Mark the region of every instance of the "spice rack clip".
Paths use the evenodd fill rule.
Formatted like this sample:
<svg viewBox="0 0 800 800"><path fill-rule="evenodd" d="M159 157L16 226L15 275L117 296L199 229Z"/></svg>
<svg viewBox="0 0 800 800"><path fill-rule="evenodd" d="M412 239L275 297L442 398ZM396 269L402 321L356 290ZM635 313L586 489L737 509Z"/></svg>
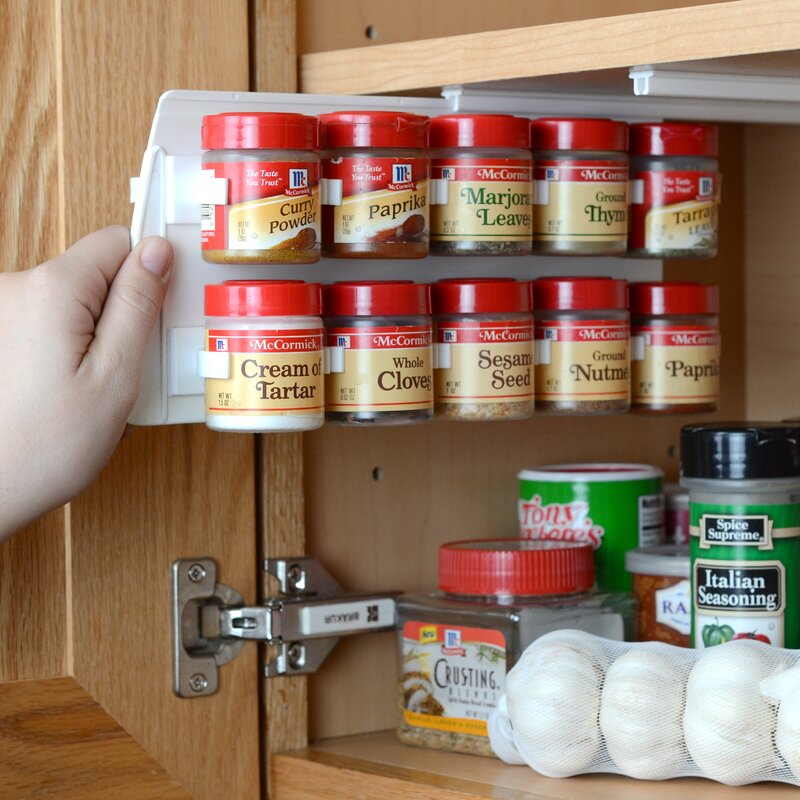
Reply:
<svg viewBox="0 0 800 800"><path fill-rule="evenodd" d="M139 177L131 179L131 200L134 205L131 229L133 246L146 236L157 235L168 237L175 250L174 277L155 330L147 346L144 373L139 397L129 421L137 426L204 422L203 379L197 375L197 352L204 348L203 286L233 279L293 279L329 283L339 280L404 279L427 282L450 277L509 277L528 280L546 275L599 275L638 280L660 280L662 272L661 260L599 257L527 256L498 259L490 256L462 257L431 256L413 262L363 259L325 259L310 265L252 266L208 263L202 259L200 248L201 206L225 201L227 181L203 175L200 136L202 117L213 114L240 111L293 112L315 116L342 110L395 110L433 116L464 109L463 97L446 90L441 98L318 95L171 90L159 99ZM476 113L510 113L540 116L564 111L564 97L553 96L552 104L537 102L526 111L519 108L519 99L508 95L490 93L469 99L469 110ZM577 115L588 113L577 97L571 112ZM652 109L641 109L652 120Z"/></svg>

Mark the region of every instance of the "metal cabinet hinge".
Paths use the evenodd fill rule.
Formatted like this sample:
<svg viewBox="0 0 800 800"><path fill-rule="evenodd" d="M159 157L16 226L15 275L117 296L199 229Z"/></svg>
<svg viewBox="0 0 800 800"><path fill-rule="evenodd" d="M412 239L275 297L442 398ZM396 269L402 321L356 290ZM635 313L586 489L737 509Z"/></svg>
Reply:
<svg viewBox="0 0 800 800"><path fill-rule="evenodd" d="M342 636L392 630L396 625L395 599L400 592L369 594L347 594L314 557L300 557L291 559L267 559L263 570L277 579L280 588L278 596L267 599L263 605L245 606L241 595L229 586L216 582L216 562L210 558L179 559L172 566L174 690L178 696L190 698L213 694L218 689L218 669L236 657L247 639L270 645L271 656L264 665L265 677L314 673Z"/></svg>

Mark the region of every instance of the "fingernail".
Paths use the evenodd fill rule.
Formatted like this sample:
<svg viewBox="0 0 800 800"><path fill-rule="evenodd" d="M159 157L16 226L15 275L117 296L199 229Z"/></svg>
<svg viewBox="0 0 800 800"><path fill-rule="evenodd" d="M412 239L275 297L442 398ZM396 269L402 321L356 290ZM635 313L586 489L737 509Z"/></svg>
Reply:
<svg viewBox="0 0 800 800"><path fill-rule="evenodd" d="M166 275L172 262L172 247L166 240L160 237L155 237L148 240L145 244L140 256L140 260L144 268L161 278Z"/></svg>

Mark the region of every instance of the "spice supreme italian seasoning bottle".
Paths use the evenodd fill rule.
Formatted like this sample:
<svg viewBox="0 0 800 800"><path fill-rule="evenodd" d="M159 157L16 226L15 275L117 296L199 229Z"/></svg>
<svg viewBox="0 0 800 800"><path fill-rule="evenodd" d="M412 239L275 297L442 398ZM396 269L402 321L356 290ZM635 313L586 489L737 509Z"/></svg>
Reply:
<svg viewBox="0 0 800 800"><path fill-rule="evenodd" d="M795 424L744 422L683 427L681 435L681 483L690 491L690 535L692 610L692 640L694 647L709 647L735 639L754 639L781 647L800 648L800 451L800 428Z"/></svg>

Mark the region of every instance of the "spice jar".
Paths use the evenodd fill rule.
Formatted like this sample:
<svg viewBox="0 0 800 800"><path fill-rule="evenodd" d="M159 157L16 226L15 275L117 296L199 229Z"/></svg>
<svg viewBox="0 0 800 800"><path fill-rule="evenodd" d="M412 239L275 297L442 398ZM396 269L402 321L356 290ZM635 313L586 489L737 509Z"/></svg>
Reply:
<svg viewBox="0 0 800 800"><path fill-rule="evenodd" d="M632 611L630 595L593 593L594 573L591 546L556 542L536 542L503 539L452 542L439 549L439 593L405 596L398 599L398 633L400 664L398 696L400 714L398 732L402 742L426 747L493 756L487 733L487 719L504 690L506 674L531 642L548 632L566 627L621 641Z"/></svg>
<svg viewBox="0 0 800 800"><path fill-rule="evenodd" d="M532 166L529 148L529 120L508 115L452 114L432 119L430 124L431 172L436 188L436 203L431 208L431 253L451 255L523 255L531 252L531 212Z"/></svg>
<svg viewBox="0 0 800 800"><path fill-rule="evenodd" d="M206 425L214 430L248 432L313 430L323 425L323 331L321 317L321 286L300 281L237 281L205 286L207 349L198 353L198 374L205 379Z"/></svg>
<svg viewBox="0 0 800 800"><path fill-rule="evenodd" d="M790 649L800 648L800 507L800 428L796 424L743 422L686 426L681 431L681 483L690 492L690 538L692 601L692 640L694 647L709 647L735 639L747 638Z"/></svg>
<svg viewBox="0 0 800 800"><path fill-rule="evenodd" d="M436 413L450 419L469 420L525 419L533 414L533 325L530 284L509 279L458 278L442 280L432 285L435 349L434 368Z"/></svg>
<svg viewBox="0 0 800 800"><path fill-rule="evenodd" d="M691 647L691 595L689 575L690 571L689 545L667 545L635 549L628 552L625 558L625 568L633 576L633 591L636 601L635 623L636 641L660 641L684 647Z"/></svg>
<svg viewBox="0 0 800 800"><path fill-rule="evenodd" d="M660 258L683 257L697 258L714 256L717 252L718 227L721 181L718 171L716 126L696 123L647 123L631 125L630 129L631 181L629 252L631 256Z"/></svg>
<svg viewBox="0 0 800 800"><path fill-rule="evenodd" d="M631 365L632 410L647 413L694 413L715 411L719 398L720 344L718 313L718 286L695 283L663 283L652 282L629 284L632 344Z"/></svg>
<svg viewBox="0 0 800 800"><path fill-rule="evenodd" d="M430 311L430 287L426 284L416 284L409 281L371 281L367 282L340 282L324 287L324 297L328 374L326 378L326 419L348 425L394 425L429 421L433 415L432 338Z"/></svg>
<svg viewBox="0 0 800 800"><path fill-rule="evenodd" d="M678 545L688 545L690 540L689 523L689 493L678 484L668 484L664 486L665 502L665 513L666 543Z"/></svg>
<svg viewBox="0 0 800 800"><path fill-rule="evenodd" d="M609 119L547 118L533 120L531 124L531 146L534 152L533 253L576 255L610 255L624 253L626 249L628 222L628 187L627 124Z"/></svg>
<svg viewBox="0 0 800 800"><path fill-rule="evenodd" d="M533 280L534 330L536 360L535 377L535 406L537 411L560 414L603 414L627 411L630 404L629 325L627 307L627 285L625 281L608 278L563 277Z"/></svg>
<svg viewBox="0 0 800 800"><path fill-rule="evenodd" d="M316 118L292 113L236 112L205 116L202 124L203 170L207 176L228 180L227 199L224 205L205 204L201 205L201 251L204 261L222 264L269 264L312 263L318 261L320 248L319 201L319 157L316 152Z"/></svg>
<svg viewBox="0 0 800 800"><path fill-rule="evenodd" d="M329 257L410 259L426 257L428 251L428 176L430 163L427 152L428 118L410 113L367 111L352 111L319 115L324 185L323 210L323 253Z"/></svg>

